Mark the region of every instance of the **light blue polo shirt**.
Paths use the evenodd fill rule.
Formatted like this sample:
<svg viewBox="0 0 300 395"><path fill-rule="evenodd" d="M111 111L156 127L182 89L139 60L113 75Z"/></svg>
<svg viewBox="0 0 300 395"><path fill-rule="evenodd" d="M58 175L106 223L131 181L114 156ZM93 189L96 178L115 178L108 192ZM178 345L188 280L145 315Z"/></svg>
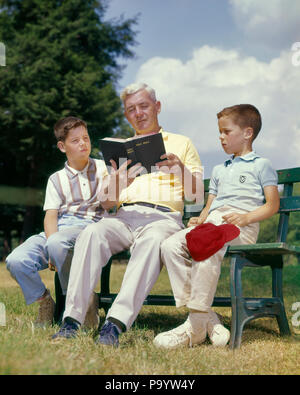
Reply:
<svg viewBox="0 0 300 395"><path fill-rule="evenodd" d="M264 193L263 188L271 185L276 187L278 180L277 173L273 168L269 160L261 157L253 151L243 156L232 158L228 160L223 164L214 167L212 173L209 186L209 193L217 196L210 207L210 211L223 206L231 206L245 210L251 211L264 204Z"/></svg>

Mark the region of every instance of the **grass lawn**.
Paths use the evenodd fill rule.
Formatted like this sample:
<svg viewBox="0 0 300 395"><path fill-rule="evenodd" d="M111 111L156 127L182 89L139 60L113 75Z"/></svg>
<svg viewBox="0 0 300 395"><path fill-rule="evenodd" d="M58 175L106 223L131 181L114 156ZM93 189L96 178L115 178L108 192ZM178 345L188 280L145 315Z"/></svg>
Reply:
<svg viewBox="0 0 300 395"><path fill-rule="evenodd" d="M241 349L233 351L228 348L213 348L209 341L193 348L182 348L174 350L156 349L151 342L157 333L170 329L180 324L186 319L187 310L173 307L143 306L134 327L120 337L120 345L117 349L95 345L93 339L95 334L91 331L87 333L81 332L78 338L56 344L50 343L51 336L58 330L57 326L44 329L36 329L32 326L39 307L35 304L26 306L21 292L17 284L10 276L2 262L0 268L0 303L4 304L6 312L6 326L0 326L0 374L49 374L152 375L168 375L251 374L291 375L300 374L300 325L294 328L291 322L293 314L292 307L293 303L300 302L300 266L295 264L286 265L284 272L284 292L286 309L293 336L285 338L279 337L276 319L258 319L245 327ZM268 296L270 287L269 268L253 269L246 268L244 278L245 296ZM229 263L224 263L217 293L220 296L229 295ZM116 292L120 285L126 265L114 264L112 271L112 289ZM152 293L171 293L167 272L163 269L160 277ZM53 273L47 270L42 273L43 280L53 293ZM225 317L225 325L230 329L231 311L227 308L214 309ZM104 321L104 313L100 310L101 320Z"/></svg>

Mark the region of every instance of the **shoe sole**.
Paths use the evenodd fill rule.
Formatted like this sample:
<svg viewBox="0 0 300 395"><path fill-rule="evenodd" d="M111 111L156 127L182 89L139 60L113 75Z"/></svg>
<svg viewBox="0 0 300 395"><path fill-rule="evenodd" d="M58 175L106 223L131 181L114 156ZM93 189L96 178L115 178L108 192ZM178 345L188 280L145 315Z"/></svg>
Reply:
<svg viewBox="0 0 300 395"><path fill-rule="evenodd" d="M174 345L169 345L161 344L159 340L159 339L154 338L153 343L156 347L160 348L169 349L173 349L183 347L189 346L189 339L188 339L184 342Z"/></svg>
<svg viewBox="0 0 300 395"><path fill-rule="evenodd" d="M225 330L222 336L223 340L220 342L215 342L211 339L210 339L213 346L216 347L225 347L227 344L230 338L230 331L226 330L226 333Z"/></svg>

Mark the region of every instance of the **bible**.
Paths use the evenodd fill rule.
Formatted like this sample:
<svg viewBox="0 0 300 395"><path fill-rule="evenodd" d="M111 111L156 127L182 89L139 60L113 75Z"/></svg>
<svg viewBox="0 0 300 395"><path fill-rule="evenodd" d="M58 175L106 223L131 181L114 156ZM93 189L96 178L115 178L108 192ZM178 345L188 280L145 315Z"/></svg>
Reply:
<svg viewBox="0 0 300 395"><path fill-rule="evenodd" d="M166 153L161 132L149 135L127 139L107 138L101 139L99 143L105 163L108 167L111 166L110 160L112 159L116 162L118 169L126 160L131 159L132 163L127 167L129 168L139 162L146 169L148 174L155 171L154 167L156 163L161 162L160 156Z"/></svg>

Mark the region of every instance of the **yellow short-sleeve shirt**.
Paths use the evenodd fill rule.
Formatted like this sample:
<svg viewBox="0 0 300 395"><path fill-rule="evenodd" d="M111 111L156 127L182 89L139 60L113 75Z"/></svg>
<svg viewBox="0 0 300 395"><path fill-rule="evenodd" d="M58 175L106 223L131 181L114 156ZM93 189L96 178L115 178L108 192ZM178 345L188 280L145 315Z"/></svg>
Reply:
<svg viewBox="0 0 300 395"><path fill-rule="evenodd" d="M119 204L125 203L146 202L166 206L175 211L183 212L184 198L184 193L183 186L179 177L159 171L157 172L151 173L138 176L130 186L122 191L119 200ZM197 151L190 139L187 137L182 135L166 132L161 129L159 133L162 133L166 151L168 153L172 153L178 156L182 163L188 168L191 173L197 172L202 173L202 168L200 159Z"/></svg>

